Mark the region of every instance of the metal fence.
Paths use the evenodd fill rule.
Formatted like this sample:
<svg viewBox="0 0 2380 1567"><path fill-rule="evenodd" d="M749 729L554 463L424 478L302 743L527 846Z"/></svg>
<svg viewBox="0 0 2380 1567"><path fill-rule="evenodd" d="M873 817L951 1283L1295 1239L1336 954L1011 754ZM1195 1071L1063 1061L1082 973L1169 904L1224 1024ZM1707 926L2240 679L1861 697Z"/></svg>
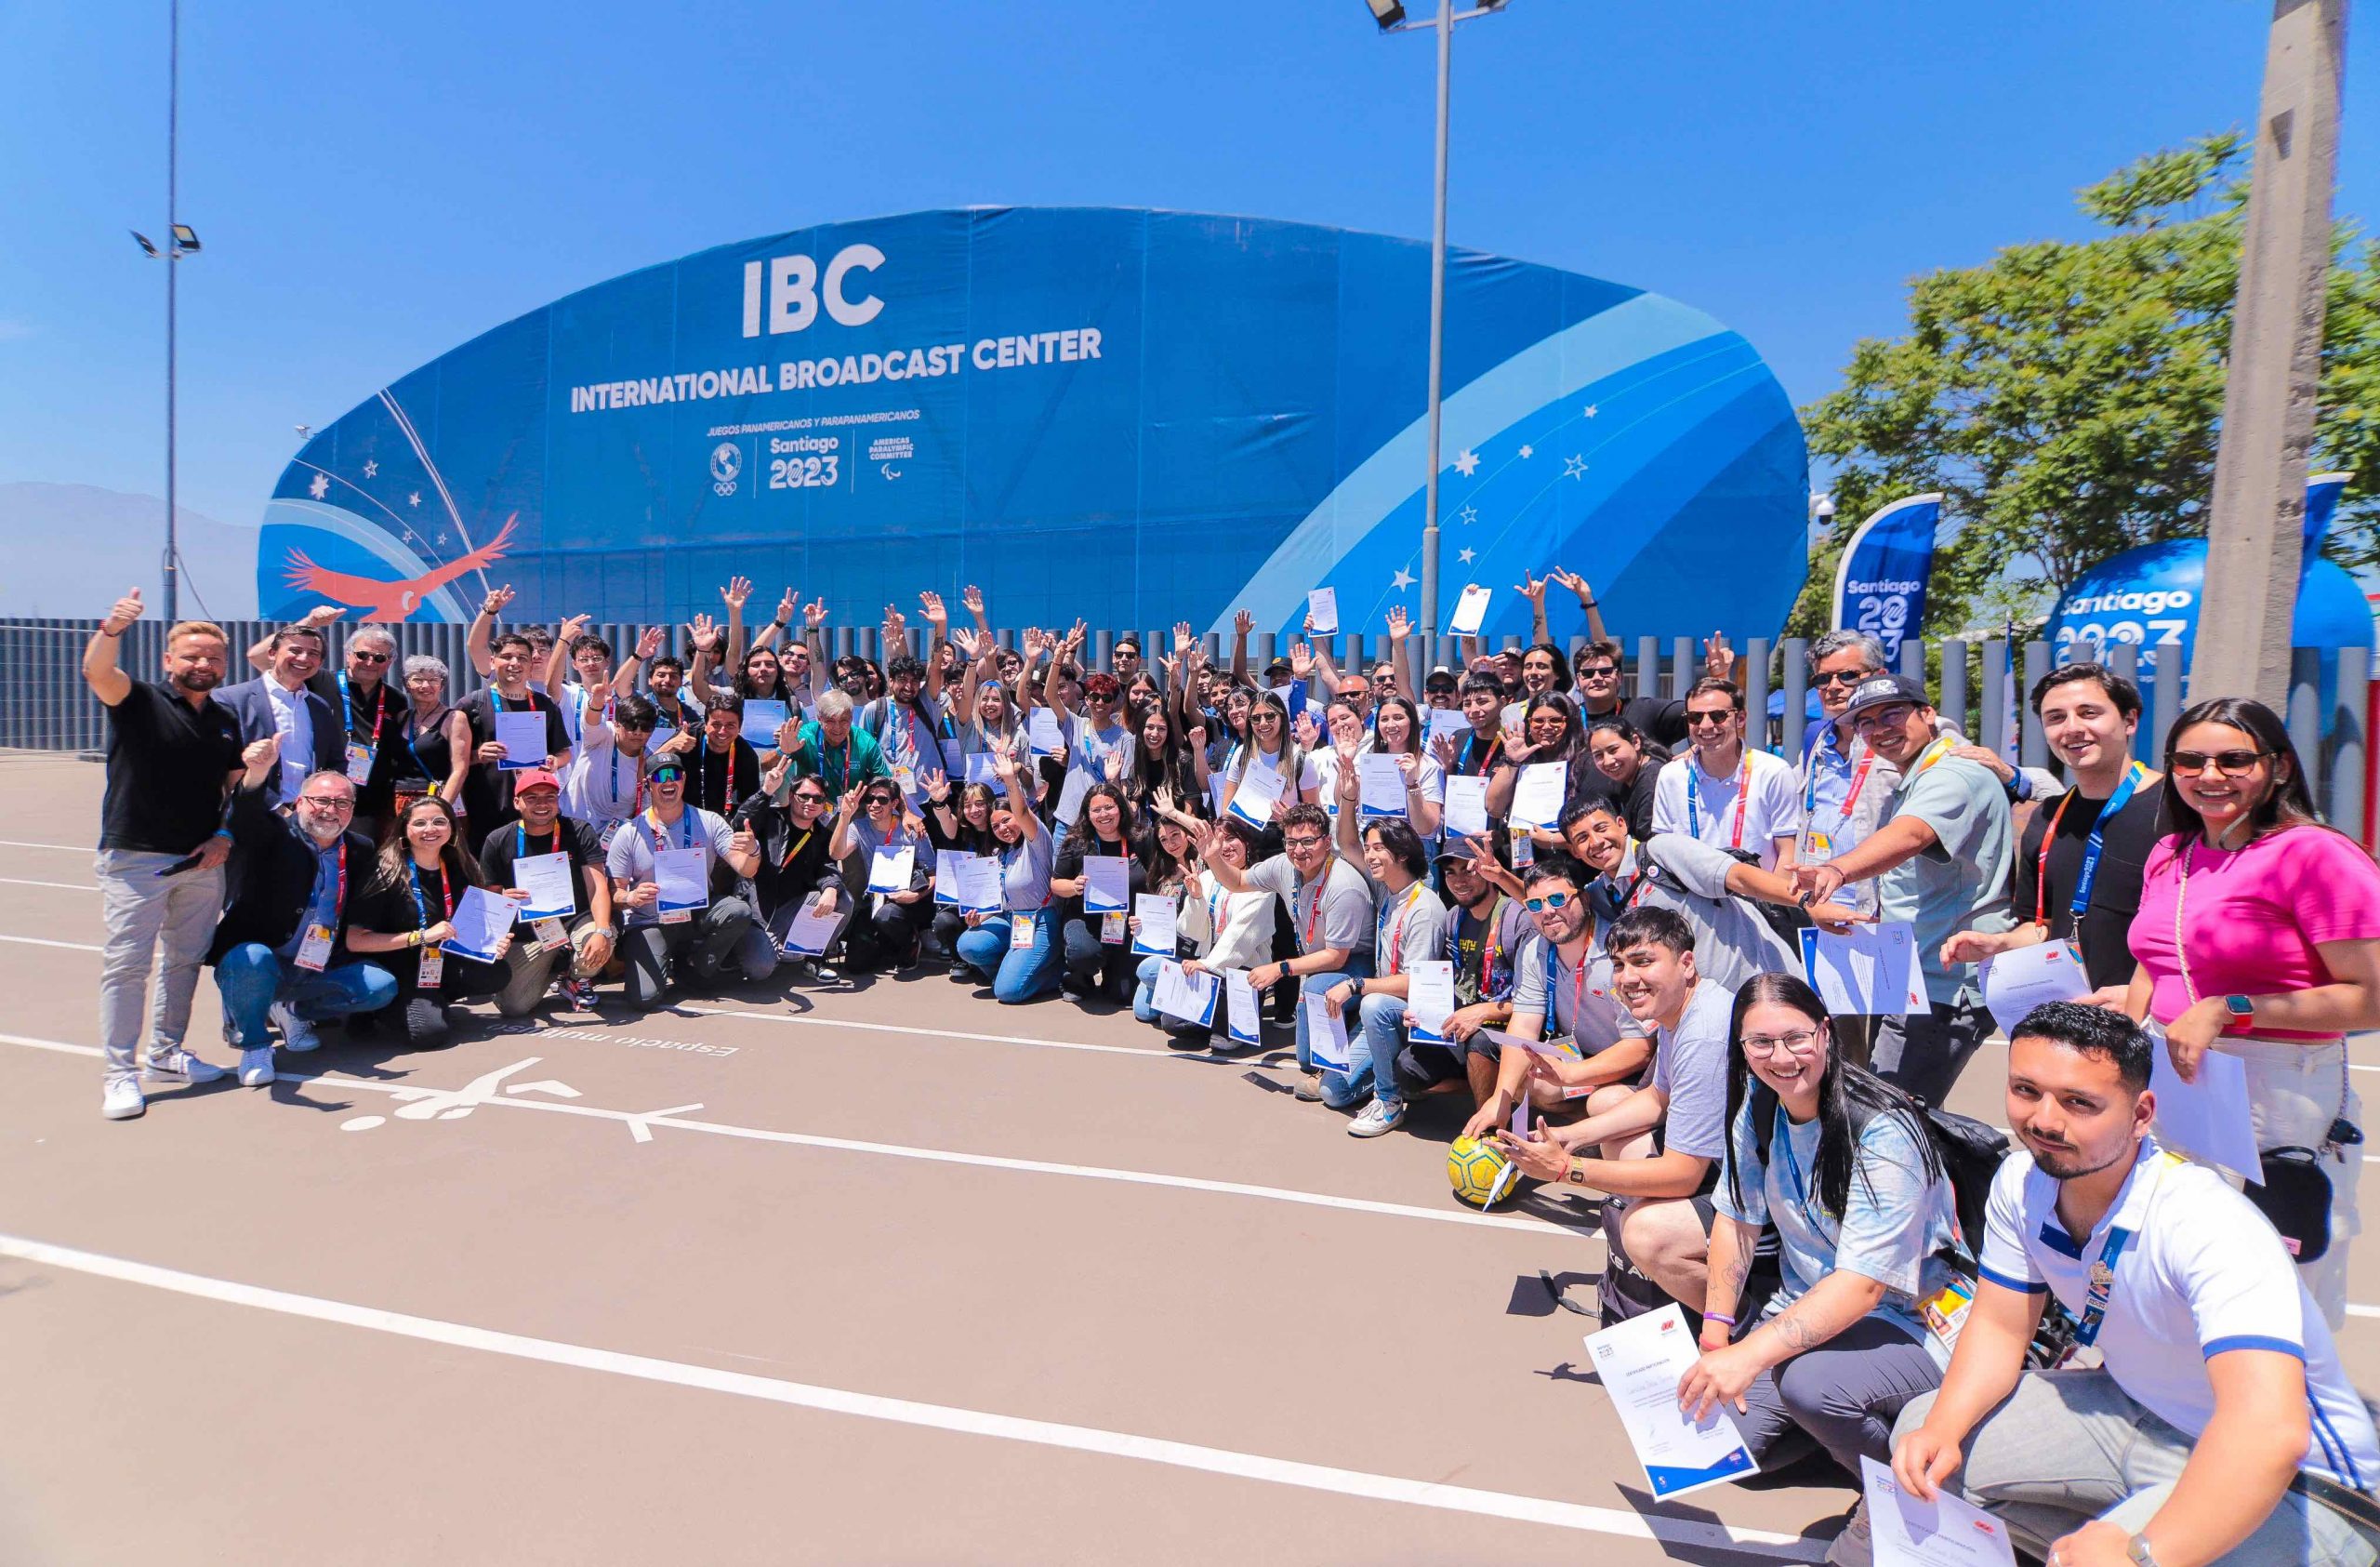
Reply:
<svg viewBox="0 0 2380 1567"><path fill-rule="evenodd" d="M2287 724L2328 820L2370 845L2374 782L2368 737L2375 717L2368 651L2300 648L2294 651ZM2047 641L2006 642L1950 640L1901 644L1900 670L1935 689L1942 717L1992 750L2004 750L2014 722L2018 760L2030 766L2053 765L2039 723L2022 697L2056 662L2098 653L2087 643L2058 653ZM106 744L101 709L81 680L79 663L96 619L0 619L0 748L96 752ZM1784 715L1802 713L1807 701L1806 639L1748 637L1733 642L1751 713L1765 714L1772 692L1782 691ZM1627 694L1681 697L1703 671L1702 648L1694 638L1646 638L1622 661ZM2103 651L2114 670L2145 680L2150 703L2135 741L2141 759L2154 762L2183 703L2182 680L2159 678L2157 651L2117 643ZM403 655L430 654L447 665L455 697L477 686L460 624L408 624L394 628ZM1137 635L1145 666L1162 677L1160 658L1173 650L1170 629L1136 632L1104 630L1091 634L1089 654L1097 667L1109 668L1117 641ZM125 633L119 660L137 678L152 678L162 660L163 622L143 619ZM879 627L834 626L823 637L829 656L883 657L883 636ZM1388 638L1356 633L1333 639L1332 655L1342 670L1364 669L1389 651ZM250 677L244 652L284 623L246 620L224 623L232 643L231 682ZM641 626L604 622L588 627L623 657L632 649ZM1270 632L1251 637L1250 664L1259 672L1287 648ZM1453 657L1453 638L1423 636L1422 669ZM336 667L353 627L340 621L328 627L328 667ZM1790 718L1770 727L1769 744L1790 748L1801 732ZM668 651L691 658L685 629L668 628ZM1222 637L1201 639L1210 659L1226 656ZM926 629L909 628L910 651L923 655ZM995 631L1002 646L1017 646L1016 629ZM1501 645L1518 648L1522 639L1506 636Z"/></svg>

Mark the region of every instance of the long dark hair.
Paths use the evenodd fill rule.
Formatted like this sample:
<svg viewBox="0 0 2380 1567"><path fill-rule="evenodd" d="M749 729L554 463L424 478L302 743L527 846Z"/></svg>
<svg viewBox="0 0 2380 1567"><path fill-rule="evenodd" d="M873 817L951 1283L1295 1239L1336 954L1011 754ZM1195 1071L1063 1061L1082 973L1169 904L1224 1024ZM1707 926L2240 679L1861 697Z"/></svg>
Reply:
<svg viewBox="0 0 2380 1567"><path fill-rule="evenodd" d="M462 888L485 883L470 856L463 850L459 821L450 802L431 793L414 800L394 820L390 837L380 847L375 879L382 889L411 888L412 849L404 830L412 816L425 808L434 809L445 818L450 837L440 852L440 862L449 894L458 897ZM442 910L430 923L445 917Z"/></svg>
<svg viewBox="0 0 2380 1567"><path fill-rule="evenodd" d="M1408 725L1408 739L1404 751L1418 757L1428 757L1426 728L1416 706L1411 700L1400 695L1391 695L1381 699L1375 706L1371 727L1376 750L1385 754L1394 754L1379 737L1378 718L1381 712L1391 707L1400 708L1406 715Z"/></svg>
<svg viewBox="0 0 2380 1567"><path fill-rule="evenodd" d="M970 782L963 785L952 802L953 846L977 854L997 853L1000 847L990 828L990 815L1001 805L1003 795L982 782ZM965 806L980 799L985 809L985 825L980 829L971 825L965 817Z"/></svg>
<svg viewBox="0 0 2380 1567"><path fill-rule="evenodd" d="M800 705L794 698L784 673L782 657L773 647L749 648L745 654L737 670L734 672L730 687L737 697L747 699L771 699L786 701L798 717ZM767 654L777 666L773 688L763 688L752 678L751 668L754 657Z"/></svg>
<svg viewBox="0 0 2380 1567"><path fill-rule="evenodd" d="M1086 856L1097 852L1103 843L1091 822L1091 803L1104 797L1113 803L1117 812L1117 834L1124 855L1132 853L1131 837L1133 812L1130 797L1122 785L1104 780L1092 785L1086 790L1076 819L1067 833L1066 845Z"/></svg>
<svg viewBox="0 0 2380 1567"><path fill-rule="evenodd" d="M1560 713L1564 725L1563 735L1551 750L1530 752L1529 763L1568 761L1582 754L1585 749L1576 707L1567 697L1554 690L1528 697L1524 710L1521 727L1522 740L1529 740L1528 720L1540 711L1550 710Z"/></svg>
<svg viewBox="0 0 2380 1567"><path fill-rule="evenodd" d="M1831 1019L1822 1000L1804 979L1788 972L1755 975L1738 990L1731 1013L1726 1124L1733 1130L1749 1095L1756 1144L1765 1157L1778 1106L1778 1095L1752 1074L1742 1045L1745 1016L1753 1005L1778 1004L1800 1013L1829 1035L1825 1067L1818 1085L1819 1134L1815 1177L1818 1208L1839 1220L1845 1210L1860 1135L1868 1122L1880 1114L1899 1115L1919 1150L1924 1175L1929 1182L1944 1178L1944 1170L1917 1103L1900 1090L1845 1059L1831 1035ZM1743 1202L1741 1170L1736 1161L1727 1162L1730 1202L1741 1212Z"/></svg>
<svg viewBox="0 0 2380 1567"><path fill-rule="evenodd" d="M1144 869L1147 886L1153 891L1174 880L1186 878L1189 872L1199 866L1196 835L1184 834L1188 839L1183 855L1178 858L1164 848L1160 830L1167 824L1160 819L1152 822L1133 839L1134 852Z"/></svg>
<svg viewBox="0 0 2380 1567"><path fill-rule="evenodd" d="M1232 773L1235 779L1243 778L1250 763L1261 751L1253 725L1258 710L1267 708L1280 716L1278 762L1272 764L1284 778L1287 791L1294 792L1302 771L1300 750L1284 700L1276 691L1265 690L1254 694L1250 699L1247 730L1243 736L1238 764Z"/></svg>
<svg viewBox="0 0 2380 1567"><path fill-rule="evenodd" d="M1133 730L1133 740L1140 742L1149 717L1154 716L1166 725L1166 739L1161 750L1152 754L1145 743L1136 743L1134 763L1130 781L1144 811L1157 788L1169 790L1181 809L1195 812L1201 808L1195 764L1187 742L1187 733L1178 713L1158 703L1144 713Z"/></svg>
<svg viewBox="0 0 2380 1567"><path fill-rule="evenodd" d="M2220 697L2195 704L2181 713L2167 735L2163 759L2165 772L2172 774L2176 740L2186 730L2200 724L2216 724L2239 729L2254 737L2256 748L2273 760L2275 775L2271 787L2251 812L2252 840L2280 827L2320 823L2300 761L2281 719L2264 704L2252 698ZM2205 823L2198 811L2182 800L2180 790L2170 784L2163 791L2163 830L2183 839L2205 839Z"/></svg>

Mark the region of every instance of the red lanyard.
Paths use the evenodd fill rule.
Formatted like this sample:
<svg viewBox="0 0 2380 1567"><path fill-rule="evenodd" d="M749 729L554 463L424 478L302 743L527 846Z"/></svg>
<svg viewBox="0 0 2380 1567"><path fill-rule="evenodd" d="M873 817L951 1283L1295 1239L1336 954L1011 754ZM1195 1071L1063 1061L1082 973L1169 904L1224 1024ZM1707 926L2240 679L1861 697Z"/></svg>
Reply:
<svg viewBox="0 0 2380 1567"><path fill-rule="evenodd" d="M1417 882L1408 891L1404 900L1404 907L1398 913L1395 928L1390 933L1386 943L1385 974L1391 976L1401 972L1399 959L1402 933L1409 918L1410 913L1423 889Z"/></svg>
<svg viewBox="0 0 2380 1567"><path fill-rule="evenodd" d="M1304 925L1300 945L1301 954L1311 950L1318 931L1330 868L1327 866L1322 877L1315 883L1315 896L1314 903Z"/></svg>
<svg viewBox="0 0 2380 1567"><path fill-rule="evenodd" d="M1491 988L1499 949L1501 910L1506 900L1500 892L1489 909L1483 944L1483 955L1479 981L1484 1000L1485 992Z"/></svg>
<svg viewBox="0 0 2380 1567"><path fill-rule="evenodd" d="M1730 847L1739 850L1742 847L1752 768L1749 746L1744 750L1741 771L1738 782L1739 792L1735 806L1735 818ZM1689 770L1686 776L1690 835L1699 837L1699 817L1698 780L1703 772L1699 758L1689 758Z"/></svg>
<svg viewBox="0 0 2380 1567"><path fill-rule="evenodd" d="M2078 789L2070 789L2061 798L2045 829L2037 857L2036 874L2036 909L2033 923L2045 928L2049 923L2046 912L2046 871L2049 854L2064 813L2079 792Z"/></svg>
<svg viewBox="0 0 2380 1567"><path fill-rule="evenodd" d="M725 777L722 802L720 807L721 814L726 814L734 808L734 766L735 755L734 743L732 739L725 754ZM710 753L706 750L706 773L707 757Z"/></svg>

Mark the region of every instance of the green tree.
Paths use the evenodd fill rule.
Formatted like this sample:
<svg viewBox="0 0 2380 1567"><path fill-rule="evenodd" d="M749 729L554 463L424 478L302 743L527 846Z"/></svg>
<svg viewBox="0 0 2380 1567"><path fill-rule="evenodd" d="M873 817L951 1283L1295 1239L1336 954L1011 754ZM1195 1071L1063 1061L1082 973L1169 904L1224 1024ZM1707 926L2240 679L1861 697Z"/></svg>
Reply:
<svg viewBox="0 0 2380 1567"><path fill-rule="evenodd" d="M1938 270L1911 284L1909 334L1855 345L1842 388L1800 411L1813 454L1837 460L1835 522L1818 543L1791 628L1805 634L1828 626L1835 564L1846 537L1875 507L1917 492L1943 491L1949 537L1937 551L1926 631L1949 635L1982 618L2046 609L2056 590L2104 557L2138 544L2205 533L2244 226L2246 158L2241 137L2225 133L2157 153L2079 193L2079 206L2109 232L2089 239L2011 246L1983 267ZM2339 224L2330 281L2315 469L2353 472L2327 551L2349 566L2380 563L2380 498L2368 494L2380 455L2380 251Z"/></svg>

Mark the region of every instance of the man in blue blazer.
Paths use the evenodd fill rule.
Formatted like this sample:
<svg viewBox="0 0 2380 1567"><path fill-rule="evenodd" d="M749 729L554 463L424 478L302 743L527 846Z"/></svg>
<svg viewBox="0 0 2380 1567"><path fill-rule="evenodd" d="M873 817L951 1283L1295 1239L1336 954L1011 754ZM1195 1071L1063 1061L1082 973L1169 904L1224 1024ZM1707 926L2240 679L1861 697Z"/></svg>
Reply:
<svg viewBox="0 0 2380 1567"><path fill-rule="evenodd" d="M267 798L275 804L291 805L306 777L318 771L344 771L347 762L346 727L330 704L307 684L322 665L325 646L319 629L301 623L284 628L271 640L269 671L262 678L218 689L213 698L235 713L244 745L275 735L281 738L278 775L267 784Z"/></svg>

